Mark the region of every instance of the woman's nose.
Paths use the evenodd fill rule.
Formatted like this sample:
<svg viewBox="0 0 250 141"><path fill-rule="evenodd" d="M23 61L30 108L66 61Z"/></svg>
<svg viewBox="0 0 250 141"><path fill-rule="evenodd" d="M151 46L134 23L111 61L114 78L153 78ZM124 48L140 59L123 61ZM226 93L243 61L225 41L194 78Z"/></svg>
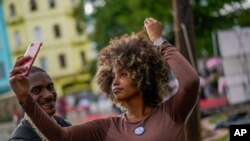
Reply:
<svg viewBox="0 0 250 141"><path fill-rule="evenodd" d="M119 84L119 80L118 77L115 77L113 80L112 85L118 85Z"/></svg>

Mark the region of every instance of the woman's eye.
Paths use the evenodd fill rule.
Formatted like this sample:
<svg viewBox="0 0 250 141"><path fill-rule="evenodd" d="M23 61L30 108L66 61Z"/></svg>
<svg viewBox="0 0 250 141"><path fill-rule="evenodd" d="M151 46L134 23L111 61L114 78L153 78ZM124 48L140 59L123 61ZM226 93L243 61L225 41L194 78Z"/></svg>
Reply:
<svg viewBox="0 0 250 141"><path fill-rule="evenodd" d="M37 87L31 89L31 93L37 95L41 92L41 89Z"/></svg>
<svg viewBox="0 0 250 141"><path fill-rule="evenodd" d="M113 75L110 77L111 79L112 80L116 77Z"/></svg>
<svg viewBox="0 0 250 141"><path fill-rule="evenodd" d="M121 75L123 77L127 77L128 75L128 73L126 72L122 72Z"/></svg>

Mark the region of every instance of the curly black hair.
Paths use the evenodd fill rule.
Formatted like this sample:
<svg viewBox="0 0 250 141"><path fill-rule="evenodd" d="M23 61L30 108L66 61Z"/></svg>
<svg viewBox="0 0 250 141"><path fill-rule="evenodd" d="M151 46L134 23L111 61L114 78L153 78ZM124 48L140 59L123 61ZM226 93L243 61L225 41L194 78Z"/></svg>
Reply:
<svg viewBox="0 0 250 141"><path fill-rule="evenodd" d="M101 51L98 57L98 70L96 76L97 83L100 87L103 92L118 106L123 109L127 109L125 108L123 103L115 100L111 89L112 81L112 67L117 66L115 67L124 68L129 72L132 82L133 86L137 87L141 91L144 102L144 104L154 106L158 105L162 100L164 95L166 95L167 89L168 75L169 69L168 65L162 56L160 52L148 39L143 36L139 34L133 34L130 36L126 34L118 38L111 40L109 45L103 49Z"/></svg>

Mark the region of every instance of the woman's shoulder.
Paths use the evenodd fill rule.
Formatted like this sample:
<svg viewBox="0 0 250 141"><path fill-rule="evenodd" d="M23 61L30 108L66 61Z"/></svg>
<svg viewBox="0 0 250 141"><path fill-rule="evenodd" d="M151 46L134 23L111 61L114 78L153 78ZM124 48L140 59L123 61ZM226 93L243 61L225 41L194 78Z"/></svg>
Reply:
<svg viewBox="0 0 250 141"><path fill-rule="evenodd" d="M172 110L170 110L171 108L171 104L170 104L173 98L172 96L171 98L163 100L162 102L158 104L159 105L154 108L154 113L156 114L157 113L161 115L164 113L169 114L169 112Z"/></svg>
<svg viewBox="0 0 250 141"><path fill-rule="evenodd" d="M104 122L109 123L113 121L120 120L122 117L122 115L109 115L107 116L103 116L98 118L94 118L96 119L86 121L86 123L97 123L102 122L103 123Z"/></svg>
<svg viewBox="0 0 250 141"><path fill-rule="evenodd" d="M99 118L92 120L87 121L83 123L84 125L84 127L97 128L107 130L114 124L116 124L120 122L121 118L120 116L112 115L113 116L108 116Z"/></svg>

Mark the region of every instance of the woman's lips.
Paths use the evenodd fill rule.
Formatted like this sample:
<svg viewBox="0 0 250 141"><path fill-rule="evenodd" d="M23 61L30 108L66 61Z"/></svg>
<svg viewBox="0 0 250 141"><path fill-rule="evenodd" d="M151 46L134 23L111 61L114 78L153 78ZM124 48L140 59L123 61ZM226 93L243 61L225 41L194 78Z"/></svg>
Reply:
<svg viewBox="0 0 250 141"><path fill-rule="evenodd" d="M111 91L115 94L117 94L121 92L122 90L122 88L115 88Z"/></svg>

